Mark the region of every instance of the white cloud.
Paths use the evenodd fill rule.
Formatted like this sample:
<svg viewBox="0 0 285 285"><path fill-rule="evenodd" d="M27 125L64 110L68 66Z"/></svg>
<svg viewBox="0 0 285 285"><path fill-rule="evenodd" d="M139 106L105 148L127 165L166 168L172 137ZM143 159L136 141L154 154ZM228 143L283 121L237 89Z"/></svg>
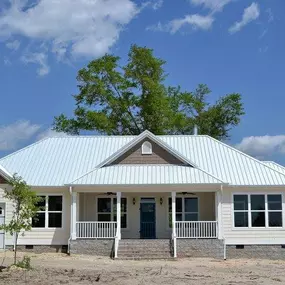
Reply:
<svg viewBox="0 0 285 285"><path fill-rule="evenodd" d="M190 2L194 5L199 6L197 5L202 5L206 8L211 10L215 12L220 11L225 7L223 6L225 6L231 2L233 1L231 0L190 0Z"/></svg>
<svg viewBox="0 0 285 285"><path fill-rule="evenodd" d="M65 133L61 132L57 132L51 129L48 129L42 132L43 133L38 134L37 139L37 140L41 140L49 137L62 137L69 136Z"/></svg>
<svg viewBox="0 0 285 285"><path fill-rule="evenodd" d="M267 135L263 136L255 136L247 137L243 138L241 142L235 146L242 151L256 157L267 157L273 154L280 153L284 154L285 152L285 135L280 135L272 136Z"/></svg>
<svg viewBox="0 0 285 285"><path fill-rule="evenodd" d="M17 40L15 40L11 42L7 42L6 45L7 48L15 51L19 49L20 45L20 42Z"/></svg>
<svg viewBox="0 0 285 285"><path fill-rule="evenodd" d="M237 32L239 31L248 24L258 18L260 14L260 10L258 4L254 2L249 7L245 8L242 18L242 20L238 22L236 22L229 28L229 32L232 34Z"/></svg>
<svg viewBox="0 0 285 285"><path fill-rule="evenodd" d="M157 25L147 27L147 30L158 31L170 32L172 34L176 33L178 31L183 27L187 25L191 26L194 30L200 29L201 30L207 30L211 28L214 21L214 19L211 15L206 16L202 16L198 14L193 14L195 15L187 15L183 18L177 19L175 19L164 25L159 22Z"/></svg>
<svg viewBox="0 0 285 285"><path fill-rule="evenodd" d="M40 129L40 125L30 123L32 122L25 120L23 121L19 121L9 125L4 126L0 126L0 150L5 150L5 151L9 150L13 150L17 148L21 143L22 142L28 140L34 136Z"/></svg>
<svg viewBox="0 0 285 285"><path fill-rule="evenodd" d="M39 53L30 53L22 56L21 59L23 62L27 64L30 63L38 64L39 66L37 70L37 72L39 76L43 76L47 75L50 71L50 68L47 63L47 56L46 54L42 52L37 52Z"/></svg>
<svg viewBox="0 0 285 285"><path fill-rule="evenodd" d="M50 51L60 58L64 57L70 57L74 58L82 56L91 57L103 56L117 41L121 32L124 28L137 14L140 10L134 1L128 0L36 0L32 5L26 0L17 0L11 1L9 7L5 9L1 9L0 16L0 37L7 38L21 36L31 41L33 45L37 45L37 50L44 42ZM49 70L40 63L41 67L39 73L46 74ZM162 5L162 1L157 0L153 4L153 9L157 8ZM34 50L29 51L34 53Z"/></svg>

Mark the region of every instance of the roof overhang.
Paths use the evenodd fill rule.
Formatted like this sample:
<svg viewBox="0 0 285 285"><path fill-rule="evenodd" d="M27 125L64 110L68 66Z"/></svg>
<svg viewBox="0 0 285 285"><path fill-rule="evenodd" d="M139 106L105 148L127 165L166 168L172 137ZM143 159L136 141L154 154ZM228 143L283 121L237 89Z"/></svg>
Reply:
<svg viewBox="0 0 285 285"><path fill-rule="evenodd" d="M2 176L4 178L8 180L12 178L13 177L5 168L0 165L0 176Z"/></svg>

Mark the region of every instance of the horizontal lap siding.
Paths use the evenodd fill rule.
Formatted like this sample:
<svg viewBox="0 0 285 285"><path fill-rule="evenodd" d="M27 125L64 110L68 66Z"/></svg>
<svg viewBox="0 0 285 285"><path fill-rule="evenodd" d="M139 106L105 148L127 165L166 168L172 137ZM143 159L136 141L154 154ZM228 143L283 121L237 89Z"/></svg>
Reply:
<svg viewBox="0 0 285 285"><path fill-rule="evenodd" d="M0 203L5 203L5 223L7 224L11 220L13 213L13 205L8 199L4 198L4 190L8 188L9 190L9 186L4 184L0 184ZM8 233L6 233L5 236L5 243L6 245L11 244L13 243L13 239L11 235Z"/></svg>
<svg viewBox="0 0 285 285"><path fill-rule="evenodd" d="M233 227L232 197L233 193L263 193L267 194L274 193L279 193L283 194L283 223L285 226L285 217L284 213L285 209L284 199L285 197L285 193L284 189L273 189L265 192L264 190L255 188L250 188L247 190L236 188L228 188L223 191L222 215L223 227L223 234L227 244L233 244L237 245L241 244L285 244L285 227L282 229L244 229L237 229Z"/></svg>
<svg viewBox="0 0 285 285"><path fill-rule="evenodd" d="M19 245L67 245L70 232L70 195L67 189L51 189L32 189L40 194L63 194L63 203L62 228L56 229L33 229L24 233L24 236L20 235L18 242ZM6 220L5 218L6 225L11 220L13 212L13 206L11 202L6 200L3 197L4 189L0 185L0 202L6 202ZM6 245L13 245L13 238L7 233L5 240Z"/></svg>

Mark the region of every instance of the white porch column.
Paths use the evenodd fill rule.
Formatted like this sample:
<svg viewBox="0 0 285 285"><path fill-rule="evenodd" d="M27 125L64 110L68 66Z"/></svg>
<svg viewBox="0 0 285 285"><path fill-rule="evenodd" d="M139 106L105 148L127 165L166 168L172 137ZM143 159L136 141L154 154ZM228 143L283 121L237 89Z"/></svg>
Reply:
<svg viewBox="0 0 285 285"><path fill-rule="evenodd" d="M218 239L223 239L223 235L222 218L222 190L215 192L215 196L216 212L216 219L218 223L218 228L217 226L218 234Z"/></svg>
<svg viewBox="0 0 285 285"><path fill-rule="evenodd" d="M72 201L71 205L72 203L71 219L72 229L71 238L72 240L76 240L76 229L77 213L77 196L78 196L77 192L72 192Z"/></svg>
<svg viewBox="0 0 285 285"><path fill-rule="evenodd" d="M172 234L173 246L173 250L174 258L178 257L177 256L176 239L176 192L172 191Z"/></svg>
<svg viewBox="0 0 285 285"><path fill-rule="evenodd" d="M121 237L121 192L117 192L117 237L120 241Z"/></svg>

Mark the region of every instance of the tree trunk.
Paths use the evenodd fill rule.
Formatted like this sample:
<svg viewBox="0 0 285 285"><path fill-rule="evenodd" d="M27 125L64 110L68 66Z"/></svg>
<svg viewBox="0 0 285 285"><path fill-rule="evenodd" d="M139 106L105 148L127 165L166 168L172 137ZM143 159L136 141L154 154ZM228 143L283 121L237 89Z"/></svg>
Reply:
<svg viewBox="0 0 285 285"><path fill-rule="evenodd" d="M14 265L16 265L17 261L17 247L18 237L18 233L15 233L15 237L14 252Z"/></svg>

